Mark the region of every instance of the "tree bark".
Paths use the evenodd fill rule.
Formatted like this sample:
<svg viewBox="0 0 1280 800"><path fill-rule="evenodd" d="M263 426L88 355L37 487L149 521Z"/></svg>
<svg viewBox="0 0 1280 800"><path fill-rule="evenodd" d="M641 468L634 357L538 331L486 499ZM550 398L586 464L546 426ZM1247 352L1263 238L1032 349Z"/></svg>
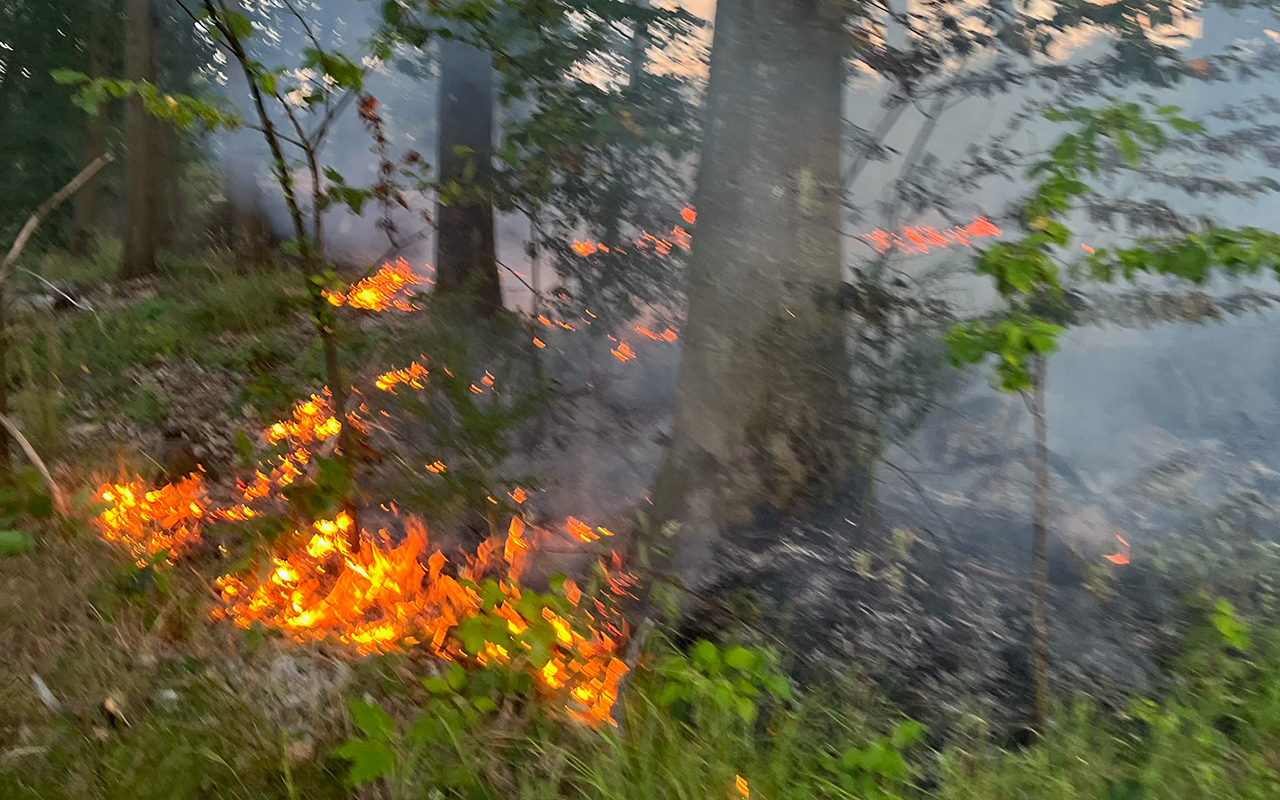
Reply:
<svg viewBox="0 0 1280 800"><path fill-rule="evenodd" d="M457 181L468 196L459 202L438 203L436 218L436 292L465 297L475 312L487 317L503 308L494 239L494 219L492 202L474 197L475 190L487 188L491 171L490 159L493 147L493 106L492 65L487 52L461 42L445 39L441 44L441 64L438 149L439 180L443 183ZM457 148L467 148L469 152L459 155Z"/></svg>
<svg viewBox="0 0 1280 800"><path fill-rule="evenodd" d="M157 231L157 147L159 143L158 122L148 114L140 98L132 97L126 103L127 156L126 160L127 190L127 218L120 277L125 279L154 274ZM154 27L149 0L128 0L126 8L125 55L125 75L129 80L154 82L156 73L152 47Z"/></svg>
<svg viewBox="0 0 1280 800"><path fill-rule="evenodd" d="M1050 489L1048 461L1046 404L1047 357L1040 355L1034 357L1032 408L1035 444L1034 467L1034 532L1033 549L1034 591L1032 614L1032 627L1034 643L1034 681L1036 726L1039 733L1044 734L1047 714L1048 690L1048 630L1045 611L1048 575L1047 552L1047 529Z"/></svg>
<svg viewBox="0 0 1280 800"><path fill-rule="evenodd" d="M844 43L840 8L825 0L722 0L717 6L703 149L694 203L698 217L688 269L688 308L673 441L652 496L660 519L682 521L675 551L687 550L689 563L699 546L765 506L792 514L828 497L851 478L848 361L845 319L834 298L842 282L840 158ZM696 564L681 563L681 572L696 571Z"/></svg>
<svg viewBox="0 0 1280 800"><path fill-rule="evenodd" d="M77 255L91 255L97 251L96 232L100 176L96 174L79 193L75 200L71 241L71 251ZM111 17L104 11L110 11L110 5L95 5L94 18L98 25L88 45L89 65L89 75L94 78L106 77L110 68L111 55L105 39L108 34L107 20ZM109 128L109 119L104 109L87 117L83 138L82 168L90 164L106 151Z"/></svg>

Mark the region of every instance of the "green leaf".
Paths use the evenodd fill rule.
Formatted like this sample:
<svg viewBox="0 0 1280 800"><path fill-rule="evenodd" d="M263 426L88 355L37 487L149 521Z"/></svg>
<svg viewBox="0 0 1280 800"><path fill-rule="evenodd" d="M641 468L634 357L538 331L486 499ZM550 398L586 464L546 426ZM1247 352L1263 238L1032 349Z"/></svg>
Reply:
<svg viewBox="0 0 1280 800"><path fill-rule="evenodd" d="M453 690L444 678L434 677L429 677L422 679L423 686L432 694L440 695L451 694Z"/></svg>
<svg viewBox="0 0 1280 800"><path fill-rule="evenodd" d="M429 714L423 714L411 727L407 735L409 743L420 746L435 740L439 733L439 724L435 718Z"/></svg>
<svg viewBox="0 0 1280 800"><path fill-rule="evenodd" d="M1057 109L1050 108L1043 111L1042 116L1047 120L1055 122L1063 122L1069 120L1070 118L1067 114Z"/></svg>
<svg viewBox="0 0 1280 800"><path fill-rule="evenodd" d="M749 672L757 669L763 660L758 654L740 646L735 646L728 649L724 654L724 663L730 667Z"/></svg>
<svg viewBox="0 0 1280 800"><path fill-rule="evenodd" d="M390 716L379 705L359 699L352 699L349 704L349 708L356 726L372 739L387 739L394 728L394 723Z"/></svg>
<svg viewBox="0 0 1280 800"><path fill-rule="evenodd" d="M866 753L855 747L850 747L841 756L839 763L840 767L845 770L850 771L861 769L864 763Z"/></svg>
<svg viewBox="0 0 1280 800"><path fill-rule="evenodd" d="M387 744L381 742L362 740L351 740L344 743L334 750L334 754L351 762L347 778L349 784L354 786L370 782L393 774L396 764L395 754Z"/></svg>
<svg viewBox="0 0 1280 800"><path fill-rule="evenodd" d="M739 696L735 700L736 710L739 716L745 723L750 724L755 720L757 709L755 704L750 698Z"/></svg>
<svg viewBox="0 0 1280 800"><path fill-rule="evenodd" d="M680 683L672 682L666 684L656 699L659 706L668 707L685 697L687 691L687 687Z"/></svg>
<svg viewBox="0 0 1280 800"><path fill-rule="evenodd" d="M450 688L456 691L460 691L466 684L467 676L466 669L455 663L451 663L446 670L445 678Z"/></svg>
<svg viewBox="0 0 1280 800"><path fill-rule="evenodd" d="M1137 166L1140 162L1140 151L1136 143L1127 131L1121 130L1116 134L1116 140L1118 148L1123 158L1132 166Z"/></svg>
<svg viewBox="0 0 1280 800"><path fill-rule="evenodd" d="M1202 124L1182 118L1169 119L1169 124L1179 132L1188 134L1195 133L1203 133L1207 130Z"/></svg>
<svg viewBox="0 0 1280 800"><path fill-rule="evenodd" d="M397 0L384 0L381 8L381 12L384 20L387 24L394 26L400 24L402 17L402 12Z"/></svg>
<svg viewBox="0 0 1280 800"><path fill-rule="evenodd" d="M924 733L924 726L916 720L906 719L898 723L891 735L891 743L895 748L902 749L910 746L918 741Z"/></svg>
<svg viewBox="0 0 1280 800"><path fill-rule="evenodd" d="M57 84L62 85L71 85L85 82L90 80L88 75L79 71L68 69L55 69L50 71L50 75Z"/></svg>
<svg viewBox="0 0 1280 800"><path fill-rule="evenodd" d="M22 531L12 530L0 530L0 556L10 556L22 554L28 550L34 545L34 541L30 534Z"/></svg>
<svg viewBox="0 0 1280 800"><path fill-rule="evenodd" d="M767 691L775 697L782 700L790 700L793 694L789 680L782 674L775 673L764 676L763 683Z"/></svg>
<svg viewBox="0 0 1280 800"><path fill-rule="evenodd" d="M1156 113L1162 116L1170 116L1176 114L1182 110L1178 105L1163 105L1156 108Z"/></svg>
<svg viewBox="0 0 1280 800"><path fill-rule="evenodd" d="M49 518L53 513L54 508L52 498L46 494L36 494L29 499L27 506L27 512L34 518L40 520Z"/></svg>
<svg viewBox="0 0 1280 800"><path fill-rule="evenodd" d="M718 670L720 663L720 657L719 652L714 643L704 639L697 642L691 652L691 656L694 662L704 667L710 671Z"/></svg>
<svg viewBox="0 0 1280 800"><path fill-rule="evenodd" d="M1062 138L1052 152L1053 161L1060 166L1070 166L1074 164L1078 150L1079 141L1076 135L1070 134Z"/></svg>
<svg viewBox="0 0 1280 800"><path fill-rule="evenodd" d="M254 28L252 22L249 17L242 13L233 11L224 11L219 14L221 21L228 27L236 38L246 38L252 36Z"/></svg>

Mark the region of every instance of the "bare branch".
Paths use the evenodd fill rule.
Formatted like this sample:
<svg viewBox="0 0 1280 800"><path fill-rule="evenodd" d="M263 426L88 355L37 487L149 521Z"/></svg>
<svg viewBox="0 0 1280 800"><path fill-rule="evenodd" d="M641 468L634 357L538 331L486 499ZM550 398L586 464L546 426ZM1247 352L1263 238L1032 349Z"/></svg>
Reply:
<svg viewBox="0 0 1280 800"><path fill-rule="evenodd" d="M63 493L53 479L47 467L30 443L21 432L7 416L0 412L0 423L19 444L28 458L43 477L49 488L51 496L59 513L65 516L69 510Z"/></svg>
<svg viewBox="0 0 1280 800"><path fill-rule="evenodd" d="M103 154L88 165L66 185L42 204L31 216L23 226L8 253L0 264L0 286L8 277L14 264L29 240L44 219L60 205L80 189L109 163L114 159L110 154Z"/></svg>

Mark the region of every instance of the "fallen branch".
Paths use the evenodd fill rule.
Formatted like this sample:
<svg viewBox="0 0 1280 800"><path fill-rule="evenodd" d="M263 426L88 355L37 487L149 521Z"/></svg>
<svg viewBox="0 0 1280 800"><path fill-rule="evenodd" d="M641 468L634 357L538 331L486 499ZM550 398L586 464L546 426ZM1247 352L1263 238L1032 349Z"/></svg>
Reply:
<svg viewBox="0 0 1280 800"><path fill-rule="evenodd" d="M27 243L41 223L59 206L78 191L109 163L114 159L108 152L100 156L87 166L60 190L40 205L23 226L0 266L0 285L8 278L13 266Z"/></svg>
<svg viewBox="0 0 1280 800"><path fill-rule="evenodd" d="M59 513L65 516L68 511L64 495L53 479L48 469L41 458L27 439L7 416L0 412L0 423L19 444L31 462L42 475L49 488L51 496Z"/></svg>

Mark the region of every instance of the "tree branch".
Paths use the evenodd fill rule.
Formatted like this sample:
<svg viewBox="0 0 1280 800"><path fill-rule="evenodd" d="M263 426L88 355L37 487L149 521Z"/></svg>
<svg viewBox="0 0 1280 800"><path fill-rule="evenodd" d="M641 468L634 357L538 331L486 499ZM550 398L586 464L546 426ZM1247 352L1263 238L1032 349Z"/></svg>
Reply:
<svg viewBox="0 0 1280 800"><path fill-rule="evenodd" d="M8 417L0 412L0 423L19 444L28 458L44 478L49 488L51 496L59 513L65 516L68 511L65 497L53 479L48 469L43 461L27 439Z"/></svg>
<svg viewBox="0 0 1280 800"><path fill-rule="evenodd" d="M23 249L40 224L60 205L79 190L109 163L114 159L110 154L103 154L87 166L66 185L42 204L25 223L0 266L0 286L6 280Z"/></svg>

